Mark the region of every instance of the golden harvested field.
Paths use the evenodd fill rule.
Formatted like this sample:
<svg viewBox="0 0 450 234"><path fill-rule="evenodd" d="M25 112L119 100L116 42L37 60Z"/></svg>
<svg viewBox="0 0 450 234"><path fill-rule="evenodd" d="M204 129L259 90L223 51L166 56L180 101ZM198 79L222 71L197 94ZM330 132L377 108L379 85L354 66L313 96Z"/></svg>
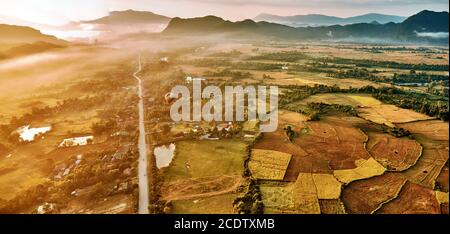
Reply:
<svg viewBox="0 0 450 234"><path fill-rule="evenodd" d="M302 123L308 121L309 119L308 117L299 113L284 110L280 110L278 114L279 114L278 119L280 123L290 124L295 125L302 125Z"/></svg>
<svg viewBox="0 0 450 234"><path fill-rule="evenodd" d="M306 164L304 160L315 160L314 157L310 157L306 158L307 154L301 147L294 143L290 142L283 128L288 125L292 126L295 131L300 131L305 127L304 122L307 118L306 116L296 113L284 110L279 112L279 122L277 130L274 132L264 133L263 138L257 141L253 148L256 149L260 149L277 151L285 153L292 155L291 162L288 167L285 177L285 181L296 181L299 171L309 171L309 164Z"/></svg>
<svg viewBox="0 0 450 234"><path fill-rule="evenodd" d="M252 152L249 164L249 168L253 176L258 179L269 180L283 180L288 166L291 159L291 155L281 152L269 150L253 149Z"/></svg>
<svg viewBox="0 0 450 234"><path fill-rule="evenodd" d="M429 120L435 118L410 110L399 108L393 105L382 104L381 102L369 95L361 94L343 94L336 93L332 94L320 94L309 97L301 102L302 103L321 102L329 104L351 105L357 109L359 115L365 119L380 124L385 124L389 126L394 127L396 123L403 123L421 120Z"/></svg>
<svg viewBox="0 0 450 234"><path fill-rule="evenodd" d="M386 170L386 168L385 168L374 159L370 158L367 160L362 159L355 162L357 167L353 169L339 170L335 170L334 172L334 176L341 182L347 184L353 181L370 178L375 176L382 175Z"/></svg>
<svg viewBox="0 0 450 234"><path fill-rule="evenodd" d="M448 54L435 54L444 57L444 59L438 59L435 57L428 57L426 52L420 53L413 53L409 51L384 51L381 53L374 53L363 51L358 49L365 48L369 48L372 46L366 46L346 44L341 44L340 46L320 45L310 46L303 51L318 57L332 56L336 57L352 59L363 59L379 61L389 61L402 63L419 64L425 63L426 64L445 64L448 59ZM416 46L411 46L410 49L414 49L419 48Z"/></svg>
<svg viewBox="0 0 450 234"><path fill-rule="evenodd" d="M390 170L403 171L409 168L414 165L422 154L422 147L417 141L407 138L397 138L392 136L388 134L374 133L368 133L369 139L366 146L369 152L377 161Z"/></svg>
<svg viewBox="0 0 450 234"><path fill-rule="evenodd" d="M340 87L345 89L351 87L356 87L356 88L365 86L382 87L382 84L372 82L367 80L349 79L336 79L328 77L326 73L302 72L295 72L284 77L280 75L274 75L274 77L279 77L281 78L276 78L272 80L265 80L265 84L282 85L308 85L306 86L322 85L331 86L336 85Z"/></svg>
<svg viewBox="0 0 450 234"><path fill-rule="evenodd" d="M321 213L321 207L323 207L324 213L331 212L343 213L343 210L333 202L325 202L328 201L334 201L340 197L341 191L341 184L332 175L326 174L322 174L300 173L296 182L282 182L264 181L260 186L263 202L265 205L265 213L303 213L301 214L317 213ZM321 206L319 206L319 201L322 201Z"/></svg>
<svg viewBox="0 0 450 234"><path fill-rule="evenodd" d="M320 199L337 199L340 197L341 193L341 184L333 175L327 174L312 174L313 179L317 192L317 197Z"/></svg>
<svg viewBox="0 0 450 234"><path fill-rule="evenodd" d="M441 204L446 204L444 203L448 204L449 202L449 193L447 192L435 191L436 198L440 205Z"/></svg>
<svg viewBox="0 0 450 234"><path fill-rule="evenodd" d="M262 200L265 206L265 210L264 213L295 213L295 203L293 195L294 183L290 182L279 182L265 181L260 184L260 188L262 196Z"/></svg>
<svg viewBox="0 0 450 234"><path fill-rule="evenodd" d="M320 209L317 192L313 177L313 175L309 173L300 173L294 187L293 192L295 207L298 212L302 214L320 214Z"/></svg>

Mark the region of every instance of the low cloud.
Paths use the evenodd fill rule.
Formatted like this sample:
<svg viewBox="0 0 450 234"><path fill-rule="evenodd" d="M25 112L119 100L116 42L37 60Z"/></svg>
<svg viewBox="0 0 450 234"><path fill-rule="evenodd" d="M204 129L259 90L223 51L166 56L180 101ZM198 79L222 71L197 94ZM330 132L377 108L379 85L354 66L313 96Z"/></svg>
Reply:
<svg viewBox="0 0 450 234"><path fill-rule="evenodd" d="M449 36L449 32L415 32L418 37L424 37L436 39L441 39L448 38Z"/></svg>

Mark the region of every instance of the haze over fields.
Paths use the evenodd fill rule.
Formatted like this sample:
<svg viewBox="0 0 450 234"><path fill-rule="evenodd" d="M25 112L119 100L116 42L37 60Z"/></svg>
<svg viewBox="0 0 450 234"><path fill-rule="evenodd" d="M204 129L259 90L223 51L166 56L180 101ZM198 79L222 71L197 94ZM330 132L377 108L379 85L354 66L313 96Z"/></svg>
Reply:
<svg viewBox="0 0 450 234"><path fill-rule="evenodd" d="M202 214L206 213L263 214L448 214L449 40L448 1L405 1L401 0L333 1L198 0L134 1L99 0L87 1L16 0L0 2L0 153L0 213L65 214ZM199 83L203 87L217 87L214 93L203 92L201 107L206 109L215 100L213 112L231 107L225 100L216 101L228 86L249 86L250 94L235 102L250 104L251 87L277 86L279 91L277 112L276 131L264 132L260 127L268 122L249 117L250 105L244 108L244 121L192 120L201 114L189 102L189 119L174 121L170 115L182 95L172 88L184 86L189 94L185 101L198 94L192 84ZM269 100L258 100L258 104L272 104Z"/></svg>

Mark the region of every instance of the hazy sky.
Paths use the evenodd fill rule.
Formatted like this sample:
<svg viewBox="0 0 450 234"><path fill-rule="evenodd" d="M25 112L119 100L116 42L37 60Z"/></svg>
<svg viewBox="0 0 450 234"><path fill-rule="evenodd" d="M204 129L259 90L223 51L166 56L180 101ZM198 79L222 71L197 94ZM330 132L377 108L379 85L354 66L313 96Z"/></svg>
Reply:
<svg viewBox="0 0 450 234"><path fill-rule="evenodd" d="M0 15L14 17L23 20L46 24L58 25L73 21L97 18L106 15L108 11L130 9L151 11L160 14L170 16L191 17L209 15L215 15L232 20L240 20L254 17L260 13L268 13L282 15L309 14L314 13L341 16L351 16L373 12L408 16L425 9L440 11L448 11L449 5L448 0L0 0Z"/></svg>

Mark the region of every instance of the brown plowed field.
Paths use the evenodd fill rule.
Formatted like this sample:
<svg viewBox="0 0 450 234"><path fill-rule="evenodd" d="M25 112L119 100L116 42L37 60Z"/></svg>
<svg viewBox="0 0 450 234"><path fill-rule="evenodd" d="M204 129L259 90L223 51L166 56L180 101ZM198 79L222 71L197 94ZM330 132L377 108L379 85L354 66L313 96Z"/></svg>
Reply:
<svg viewBox="0 0 450 234"><path fill-rule="evenodd" d="M374 133L368 133L369 139L366 147L370 154L379 162L384 166L391 170L401 171L405 170L414 165L419 158L421 154L422 146L416 141L411 139L405 138L397 138L388 134Z"/></svg>
<svg viewBox="0 0 450 234"><path fill-rule="evenodd" d="M346 213L345 210L343 203L338 199L326 200L322 200L322 198L319 202L321 214L344 214Z"/></svg>
<svg viewBox="0 0 450 234"><path fill-rule="evenodd" d="M396 197L403 185L405 184L406 180L393 173L386 173L386 174L368 179L350 183L344 190L341 198L345 205L348 213L363 214L369 214L376 210L380 205Z"/></svg>
<svg viewBox="0 0 450 234"><path fill-rule="evenodd" d="M440 190L444 192L449 192L449 169L448 165L445 165L441 172L436 180L436 181L438 185Z"/></svg>
<svg viewBox="0 0 450 234"><path fill-rule="evenodd" d="M404 173L410 181L419 184L428 188L433 189L437 178L438 178L448 158L449 149L448 136L449 124L439 120L433 120L431 121L422 121L403 124L399 124L399 126L408 130L413 133L414 138L423 146L423 152L417 163Z"/></svg>
<svg viewBox="0 0 450 234"><path fill-rule="evenodd" d="M383 214L441 214L441 208L436 198L433 190L427 188L420 185L408 182L402 189L398 197L392 201L382 206L376 213Z"/></svg>
<svg viewBox="0 0 450 234"><path fill-rule="evenodd" d="M307 122L308 133L296 138L295 143L302 147L310 155L314 156L314 158L328 163L328 170L335 170L352 169L356 167L355 161L359 159L369 159L370 156L364 147L364 143L367 139L366 135L361 131L355 127L341 124L330 118L325 120L312 122Z"/></svg>

